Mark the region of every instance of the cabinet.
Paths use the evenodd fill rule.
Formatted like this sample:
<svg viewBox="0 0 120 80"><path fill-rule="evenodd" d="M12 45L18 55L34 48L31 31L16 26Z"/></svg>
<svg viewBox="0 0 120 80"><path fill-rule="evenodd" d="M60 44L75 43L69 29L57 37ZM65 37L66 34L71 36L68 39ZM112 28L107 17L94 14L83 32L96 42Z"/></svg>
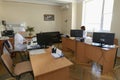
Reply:
<svg viewBox="0 0 120 80"><path fill-rule="evenodd" d="M103 73L105 73L113 70L115 57L117 48L118 48L117 46L114 48L107 50L105 50L100 47L93 46L89 44L87 44L83 42L79 42L74 39L67 38L63 38L62 40L62 44L63 50L71 50L75 52L76 63L80 64L83 63L88 63L94 61L92 62L96 62L100 64L103 68Z"/></svg>

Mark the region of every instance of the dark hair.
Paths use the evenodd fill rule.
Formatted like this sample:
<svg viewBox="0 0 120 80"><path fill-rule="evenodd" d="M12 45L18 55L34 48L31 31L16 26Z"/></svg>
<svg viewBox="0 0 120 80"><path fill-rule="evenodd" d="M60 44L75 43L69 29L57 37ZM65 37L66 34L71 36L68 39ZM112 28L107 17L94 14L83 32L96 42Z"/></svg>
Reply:
<svg viewBox="0 0 120 80"><path fill-rule="evenodd" d="M2 25L6 26L6 21L4 20L2 20Z"/></svg>
<svg viewBox="0 0 120 80"><path fill-rule="evenodd" d="M85 26L81 26L81 30L85 30Z"/></svg>

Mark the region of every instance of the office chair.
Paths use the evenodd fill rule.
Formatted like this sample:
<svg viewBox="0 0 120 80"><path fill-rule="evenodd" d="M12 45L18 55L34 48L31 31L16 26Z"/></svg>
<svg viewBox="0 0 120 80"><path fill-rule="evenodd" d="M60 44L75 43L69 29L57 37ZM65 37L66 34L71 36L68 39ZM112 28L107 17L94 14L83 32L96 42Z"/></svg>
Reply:
<svg viewBox="0 0 120 80"><path fill-rule="evenodd" d="M12 58L16 56L16 54L13 50L13 48L10 42L11 41L5 40L3 43L3 52L8 53L10 53L10 55Z"/></svg>
<svg viewBox="0 0 120 80"><path fill-rule="evenodd" d="M4 45L7 50L10 54L10 55L12 58L16 57L16 54L19 54L22 60L29 60L29 53L26 51L18 51L14 50L12 45L10 41L9 40L5 40L4 43Z"/></svg>
<svg viewBox="0 0 120 80"><path fill-rule="evenodd" d="M1 56L1 60L4 66L12 77L16 78L16 80L20 80L22 77L21 76L27 73L31 73L29 74L31 75L33 80L34 80L34 78L31 65L30 61L25 61L18 63L15 65L14 65L12 60L9 54L3 53Z"/></svg>

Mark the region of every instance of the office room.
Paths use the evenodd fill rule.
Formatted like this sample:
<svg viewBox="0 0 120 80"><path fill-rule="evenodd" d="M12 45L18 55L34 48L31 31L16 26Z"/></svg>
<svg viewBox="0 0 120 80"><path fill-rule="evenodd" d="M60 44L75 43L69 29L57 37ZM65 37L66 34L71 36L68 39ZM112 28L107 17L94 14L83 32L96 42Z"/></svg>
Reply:
<svg viewBox="0 0 120 80"><path fill-rule="evenodd" d="M0 80L120 80L120 52L119 47L120 33L119 28L120 24L119 19L120 21L120 9L119 0L0 0L0 32L1 30L0 37ZM22 50L14 50L16 49L15 45L18 38L15 38L16 34L24 32L21 36L26 39L24 44L28 43L27 44L26 49ZM94 42L100 43L100 46L93 45L93 41ZM85 26L85 31L81 30L81 26ZM84 36L84 32L88 33ZM27 45L32 44L32 47ZM75 30L78 33L74 33ZM80 30L83 33L79 33ZM17 48L23 48L22 46ZM102 36L102 40L100 37ZM10 48L12 45L12 49ZM35 48L35 50L31 49ZM103 38L104 34L104 40ZM73 30L73 35L72 33Z"/></svg>

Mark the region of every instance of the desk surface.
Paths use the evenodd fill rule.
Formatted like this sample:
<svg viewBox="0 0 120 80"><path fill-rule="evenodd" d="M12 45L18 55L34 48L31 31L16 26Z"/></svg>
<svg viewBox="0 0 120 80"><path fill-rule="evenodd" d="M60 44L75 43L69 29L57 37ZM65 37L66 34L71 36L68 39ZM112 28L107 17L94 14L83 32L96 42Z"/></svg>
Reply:
<svg viewBox="0 0 120 80"><path fill-rule="evenodd" d="M48 51L44 54L42 54L30 56L30 58L33 70L34 76L37 77L37 76L45 74L56 70L61 69L65 67L67 67L73 64L73 63L69 61L69 60L64 57L56 59L52 57L49 51Z"/></svg>

